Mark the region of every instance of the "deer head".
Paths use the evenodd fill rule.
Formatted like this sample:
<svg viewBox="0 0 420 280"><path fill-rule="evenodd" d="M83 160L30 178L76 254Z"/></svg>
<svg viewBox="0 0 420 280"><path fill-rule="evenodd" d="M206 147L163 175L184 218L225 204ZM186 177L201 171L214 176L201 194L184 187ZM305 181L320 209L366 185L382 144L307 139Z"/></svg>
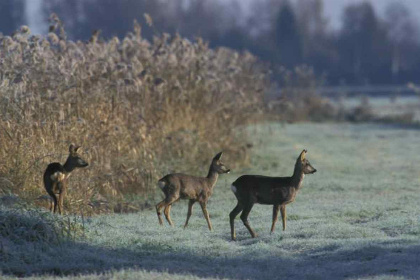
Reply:
<svg viewBox="0 0 420 280"><path fill-rule="evenodd" d="M299 156L296 163L296 168L297 168L305 174L312 174L316 172L317 171L310 163L306 158L307 151L308 150L304 149Z"/></svg>
<svg viewBox="0 0 420 280"><path fill-rule="evenodd" d="M230 171L230 169L225 166L222 162L221 159L223 152L220 152L213 158L212 163L212 169L216 171L217 173L221 174L225 173L229 173Z"/></svg>

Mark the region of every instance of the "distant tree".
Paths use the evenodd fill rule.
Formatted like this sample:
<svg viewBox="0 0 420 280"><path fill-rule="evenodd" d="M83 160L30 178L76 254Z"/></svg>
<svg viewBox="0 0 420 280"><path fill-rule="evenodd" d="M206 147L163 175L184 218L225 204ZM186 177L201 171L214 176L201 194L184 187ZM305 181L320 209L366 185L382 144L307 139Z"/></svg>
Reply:
<svg viewBox="0 0 420 280"><path fill-rule="evenodd" d="M385 16L388 32L388 37L391 42L392 48L392 61L391 68L393 80L394 83L402 82L403 77L400 77L401 72L405 72L419 63L419 34L419 30L411 15L409 10L402 4L398 2L389 4L386 10Z"/></svg>
<svg viewBox="0 0 420 280"><path fill-rule="evenodd" d="M223 1L207 0L42 0L46 19L52 11L57 13L64 23L69 39L88 39L94 30L102 29L101 37L123 36L132 29L133 20L137 19L143 25L142 35L149 39L155 34L162 32L172 33L179 32L182 36L192 39L199 36L210 42L211 47L225 46L237 49L247 49L272 65L275 74L279 65L291 68L302 63L311 65L319 75L326 74L326 81L330 84L337 84L344 81L348 84L402 82L420 80L420 46L418 30L407 9L398 3L389 6L384 20L378 18L372 5L367 1L350 5L344 9L342 19L342 28L337 31L330 30L323 11L324 7L323 0L250 0L249 13L241 12L240 0ZM25 0L0 0L0 13L5 14L0 19L0 28L4 28L4 22L11 25L12 20L5 20L10 14L11 6L22 5ZM144 23L143 13L149 13L153 20L153 28L148 28ZM20 24L14 26L4 33L15 29Z"/></svg>
<svg viewBox="0 0 420 280"><path fill-rule="evenodd" d="M44 0L44 9L46 16L53 12L57 14L64 23L67 31L72 39L88 39L94 30L101 29L102 31L101 35L108 38L114 36L123 36L132 29L134 19L143 20L143 13L151 14L153 19L159 22L159 10L164 10L159 8L160 2L152 0L121 0L117 1L113 0ZM149 30L145 32L153 32Z"/></svg>
<svg viewBox="0 0 420 280"><path fill-rule="evenodd" d="M278 50L278 55L280 63L288 67L298 64L302 62L302 43L297 21L294 11L292 7L287 0L280 9L278 14L274 28L274 39L275 45Z"/></svg>
<svg viewBox="0 0 420 280"><path fill-rule="evenodd" d="M370 2L361 2L363 3L351 5L345 8L343 16L343 21L342 28L339 35L338 46L338 51L340 56L339 67L340 72L352 83L358 83L375 82L381 79L389 79L389 73L383 72L384 67L388 70L389 60L389 43L387 39L384 26L377 17L373 8Z"/></svg>
<svg viewBox="0 0 420 280"><path fill-rule="evenodd" d="M249 34L245 34L247 33L242 29L238 27L234 26L233 25L230 29L215 37L210 41L211 45L216 47L219 46L223 46L239 50L248 49L252 48L252 42L250 39Z"/></svg>
<svg viewBox="0 0 420 280"><path fill-rule="evenodd" d="M19 28L19 26L23 24L24 18L24 0L0 0L0 32L6 35L10 35L13 32Z"/></svg>
<svg viewBox="0 0 420 280"><path fill-rule="evenodd" d="M296 9L299 28L301 34L302 40L302 46L303 54L304 58L310 56L311 52L318 51L323 43L322 41L326 39L327 35L327 24L328 22L324 15L324 6L322 0L298 0Z"/></svg>
<svg viewBox="0 0 420 280"><path fill-rule="evenodd" d="M59 0L43 0L43 15L46 19L53 13L57 14L61 20L65 25L65 29L68 34L73 38L85 38L90 31L86 30L86 34L84 34L85 24L86 19L85 15L83 11L83 0L65 0L67 1Z"/></svg>
<svg viewBox="0 0 420 280"><path fill-rule="evenodd" d="M150 0L124 0L120 1L110 0L90 0L91 4L89 1L85 1L84 10L89 21L90 29L102 29L102 33L104 37L120 36L124 36L128 31L132 30L133 20L136 19L142 21L144 12L151 15L155 23L158 19L158 1Z"/></svg>
<svg viewBox="0 0 420 280"><path fill-rule="evenodd" d="M300 33L302 40L302 47L303 63L313 66L317 73L328 75L330 73L337 56L337 52L334 43L334 37L331 31L328 27L328 21L325 17L324 12L324 5L323 0L298 0L297 3L296 10Z"/></svg>

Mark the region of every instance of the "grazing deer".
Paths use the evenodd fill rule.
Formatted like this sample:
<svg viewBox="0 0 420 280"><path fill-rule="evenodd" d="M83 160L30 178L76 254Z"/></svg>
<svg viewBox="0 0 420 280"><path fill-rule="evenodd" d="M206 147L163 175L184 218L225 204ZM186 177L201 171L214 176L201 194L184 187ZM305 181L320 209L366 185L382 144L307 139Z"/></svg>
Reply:
<svg viewBox="0 0 420 280"><path fill-rule="evenodd" d="M44 173L44 185L46 190L53 200L53 206L54 207L50 206L50 211L56 212L58 204L58 208L59 214L62 214L63 210L63 202L66 191L67 185L67 179L72 171L76 168L84 167L89 166L87 162L81 158L77 151L80 147L73 144L69 145L69 155L66 161L63 166L57 162L50 163ZM58 200L57 197L57 193L58 195Z"/></svg>
<svg viewBox="0 0 420 280"><path fill-rule="evenodd" d="M232 184L231 188L238 201L237 205L230 214L230 218L231 234L232 240L236 240L236 235L234 227L234 219L242 210L241 219L253 238L257 236L255 232L250 226L248 220L248 216L252 208L255 203L273 205L273 217L271 231L273 234L280 209L283 225L283 232L286 228L286 205L294 201L298 191L302 186L303 180L305 174L314 174L316 170L305 157L308 150L303 150L297 159L295 166L293 175L290 177L271 177L256 175L245 175L240 177Z"/></svg>
<svg viewBox="0 0 420 280"><path fill-rule="evenodd" d="M160 225L163 225L163 221L161 215L161 210L164 206L164 212L166 219L171 226L174 226L170 216L170 211L172 204L180 199L189 199L187 218L184 227L186 228L192 213L192 209L195 202L199 202L210 231L212 231L212 227L207 208L207 204L208 200L212 194L215 185L219 175L225 173L229 173L230 171L221 161L222 152L220 152L212 160L207 177L198 177L182 174L168 174L158 181L158 186L161 188L165 195L165 199L156 205L156 209Z"/></svg>

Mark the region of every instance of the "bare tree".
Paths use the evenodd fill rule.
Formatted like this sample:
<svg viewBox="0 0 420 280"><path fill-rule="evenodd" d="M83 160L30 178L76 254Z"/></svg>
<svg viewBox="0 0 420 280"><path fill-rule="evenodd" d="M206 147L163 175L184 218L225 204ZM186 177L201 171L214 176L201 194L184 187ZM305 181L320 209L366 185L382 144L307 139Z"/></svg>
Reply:
<svg viewBox="0 0 420 280"><path fill-rule="evenodd" d="M412 52L417 52L417 47L419 43L419 31L416 24L411 16L410 12L404 5L399 2L389 4L386 10L386 17L385 19L387 24L388 36L392 46L392 60L391 69L393 82L399 82L399 75L402 68L407 69L418 61L416 59L412 59L416 54Z"/></svg>
<svg viewBox="0 0 420 280"><path fill-rule="evenodd" d="M328 30L327 29L328 20L324 17L324 5L322 0L298 0L297 5L296 12L300 30L302 37L302 49L304 58L308 58L312 53L310 52L321 51L324 46L322 46L327 35Z"/></svg>

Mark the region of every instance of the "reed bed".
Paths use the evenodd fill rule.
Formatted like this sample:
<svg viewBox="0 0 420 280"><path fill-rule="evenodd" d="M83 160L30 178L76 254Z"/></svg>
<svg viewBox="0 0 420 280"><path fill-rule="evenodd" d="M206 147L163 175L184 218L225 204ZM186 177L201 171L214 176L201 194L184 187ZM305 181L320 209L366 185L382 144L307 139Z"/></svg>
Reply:
<svg viewBox="0 0 420 280"><path fill-rule="evenodd" d="M96 31L88 42L67 40L63 25L56 15L52 15L50 32L47 37L32 36L28 27L24 26L12 36L0 36L0 195L17 195L20 199L41 205L46 198L42 182L42 174L49 162L57 161L63 163L67 156L69 143L76 143L83 146L83 157L91 164L87 169L79 170L71 176L64 208L73 213L89 213L105 211L136 211L143 205L149 205L154 196L156 179L168 172L177 171L198 174L205 173L210 160L215 153L221 150L225 151L225 161L233 168L247 163L247 141L240 128L260 118L264 91L268 85L265 67L249 52L240 53L226 48L210 49L202 39L191 41L178 35L163 34L155 36L151 42L142 37L140 25L135 21L133 30L121 39L102 40Z"/></svg>

